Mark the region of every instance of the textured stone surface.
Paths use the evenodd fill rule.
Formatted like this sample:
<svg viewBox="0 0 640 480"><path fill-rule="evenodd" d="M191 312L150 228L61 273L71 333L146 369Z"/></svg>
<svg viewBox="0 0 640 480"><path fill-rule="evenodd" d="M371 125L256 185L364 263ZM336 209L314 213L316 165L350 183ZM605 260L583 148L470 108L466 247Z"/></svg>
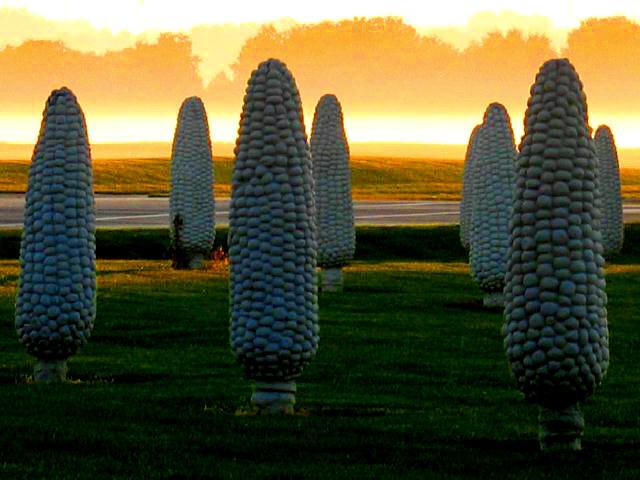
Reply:
<svg viewBox="0 0 640 480"><path fill-rule="evenodd" d="M579 451L581 448L581 437L583 436L585 424L583 416L578 404L573 404L564 408L552 409L540 407L539 412L539 422L540 426L539 435L539 441L541 450L546 451Z"/></svg>
<svg viewBox="0 0 640 480"><path fill-rule="evenodd" d="M283 63L272 59L262 63L252 74L247 87L236 146L231 198L229 244L230 280L231 346L238 362L244 366L247 377L266 383L278 383L296 378L316 354L319 338L316 267L317 245L312 170L299 93L292 75Z"/></svg>
<svg viewBox="0 0 640 480"><path fill-rule="evenodd" d="M327 268L322 271L322 290L326 292L343 292L344 282L343 273L341 268Z"/></svg>
<svg viewBox="0 0 640 480"><path fill-rule="evenodd" d="M202 259L210 257L215 235L215 206L213 192L212 150L207 116L203 102L197 96L185 99L180 109L172 149L172 182L170 200L170 232L174 263L176 268L195 268L202 263Z"/></svg>
<svg viewBox="0 0 640 480"><path fill-rule="evenodd" d="M251 398L251 402L257 409L259 413L269 415L280 414L289 415L294 413L295 395L297 390L295 381L271 383L260 382L256 382L254 393Z"/></svg>
<svg viewBox="0 0 640 480"><path fill-rule="evenodd" d="M501 293L504 287L509 241L509 224L513 194L514 176L514 167L516 152L509 115L504 107L497 103L492 103L486 109L482 126L477 135L473 176L473 202L471 208L470 247L469 260L472 277L482 290L488 293Z"/></svg>
<svg viewBox="0 0 640 480"><path fill-rule="evenodd" d="M617 151L613 134L608 126L602 125L596 131L594 139L596 151L599 161L599 181L602 199L602 206L603 212L601 225L603 241L604 253L606 255L618 252L623 248L623 229L624 231L620 173Z"/></svg>
<svg viewBox="0 0 640 480"><path fill-rule="evenodd" d="M68 368L67 367L66 360L56 360L52 361L44 360L39 360L34 367L34 379L36 383L60 383L65 382Z"/></svg>
<svg viewBox="0 0 640 480"><path fill-rule="evenodd" d="M463 182L460 205L460 237L461 243L465 249L469 249L470 243L470 232L471 216L473 200L473 171L476 154L476 148L478 137L478 133L482 125L476 125L472 131L467 146L464 165L463 178Z"/></svg>
<svg viewBox="0 0 640 480"><path fill-rule="evenodd" d="M85 344L93 328L96 311L95 224L91 155L84 115L73 93L65 87L52 92L46 103L39 135L30 166L20 258L21 269L16 307L15 323L19 338L29 353L41 360L52 361L65 360Z"/></svg>
<svg viewBox="0 0 640 480"><path fill-rule="evenodd" d="M349 149L344 129L341 105L334 95L324 95L316 106L310 142L315 188L318 234L318 265L323 268L340 267L352 261L355 251L355 234L351 187L351 175L349 161Z"/></svg>
<svg viewBox="0 0 640 480"><path fill-rule="evenodd" d="M572 65L565 59L548 61L541 68L532 87L525 118L525 134L517 164L516 186L511 225L510 248L505 290L505 307L504 342L511 369L519 387L527 398L561 415L561 411L586 398L602 380L609 363L608 335L603 250L599 225L597 158L590 138L586 102L581 83ZM566 437L567 449L573 445Z"/></svg>

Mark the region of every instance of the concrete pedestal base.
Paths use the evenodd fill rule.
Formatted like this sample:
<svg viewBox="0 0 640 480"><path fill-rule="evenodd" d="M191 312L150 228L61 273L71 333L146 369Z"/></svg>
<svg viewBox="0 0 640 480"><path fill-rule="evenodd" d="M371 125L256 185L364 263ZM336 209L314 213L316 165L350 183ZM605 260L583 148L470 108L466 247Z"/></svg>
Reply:
<svg viewBox="0 0 640 480"><path fill-rule="evenodd" d="M488 307L504 307L504 296L502 292L492 292L484 295L483 301L483 306Z"/></svg>
<svg viewBox="0 0 640 480"><path fill-rule="evenodd" d="M201 254L192 254L188 252L182 251L176 251L174 250L172 254L172 267L179 270L186 269L199 269L205 267L205 255Z"/></svg>
<svg viewBox="0 0 640 480"><path fill-rule="evenodd" d="M60 383L66 381L67 366L65 361L49 361L39 360L34 367L34 381L37 383Z"/></svg>
<svg viewBox="0 0 640 480"><path fill-rule="evenodd" d="M294 410L296 387L295 381L290 382L274 383L256 382L255 390L251 398L251 404L257 409L259 414L267 415L288 414L293 414Z"/></svg>
<svg viewBox="0 0 640 480"><path fill-rule="evenodd" d="M581 440L584 430L584 418L577 404L562 409L556 410L544 407L540 407L539 418L539 440L541 451L579 451L581 448Z"/></svg>
<svg viewBox="0 0 640 480"><path fill-rule="evenodd" d="M327 269L323 269L322 280L322 291L331 292L343 292L343 273L341 268L329 268Z"/></svg>

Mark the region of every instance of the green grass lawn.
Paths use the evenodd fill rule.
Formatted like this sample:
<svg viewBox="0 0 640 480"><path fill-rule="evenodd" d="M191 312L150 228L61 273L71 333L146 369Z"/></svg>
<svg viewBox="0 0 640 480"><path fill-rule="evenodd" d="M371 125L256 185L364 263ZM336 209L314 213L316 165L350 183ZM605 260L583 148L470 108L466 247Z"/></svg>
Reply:
<svg viewBox="0 0 640 480"><path fill-rule="evenodd" d="M170 160L166 158L145 158L141 159L101 159L93 161L94 185L94 192L99 193L168 195L170 186ZM25 192L27 183L29 162L22 160L0 160L0 192ZM231 159L214 157L214 174L216 179L215 192L217 196L229 196L232 163Z"/></svg>
<svg viewBox="0 0 640 480"><path fill-rule="evenodd" d="M13 327L13 307L18 271L17 260L0 260L0 440L0 478L177 478L444 478L495 479L639 478L640 416L638 406L640 395L640 330L638 326L640 266L620 263L608 266L611 342L611 369L603 387L583 407L587 424L582 453L542 455L537 451L537 408L524 402L510 377L502 347L500 312L480 308L481 293L472 283L465 263L383 258L383 254L347 267L345 293L321 295L321 340L319 354L298 381L297 416L270 418L237 415L247 407L252 389L233 360L228 344L227 274L223 265L199 272L173 271L164 260L99 260L98 313L94 334L87 346L68 362L73 383L50 386L29 384L33 361L18 343Z"/></svg>
<svg viewBox="0 0 640 480"><path fill-rule="evenodd" d="M406 159L379 157L356 157L351 160L353 195L356 199L379 199L402 200L427 199L438 200L458 200L460 196L463 167L462 161L430 159ZM99 159L94 161L94 189L96 193L139 194L168 195L170 186L170 160L165 158L148 159ZM0 160L0 192L24 192L26 188L29 162L22 160ZM227 157L214 157L215 195L225 197L230 195L230 182L233 164L232 159ZM623 196L628 199L640 199L640 169L625 168L621 171Z"/></svg>

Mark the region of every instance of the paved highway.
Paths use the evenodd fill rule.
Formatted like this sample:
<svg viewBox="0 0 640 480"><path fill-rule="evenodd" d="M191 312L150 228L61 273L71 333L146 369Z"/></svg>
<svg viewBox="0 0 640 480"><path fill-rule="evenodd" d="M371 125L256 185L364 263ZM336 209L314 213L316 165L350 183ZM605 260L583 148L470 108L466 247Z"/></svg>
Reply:
<svg viewBox="0 0 640 480"><path fill-rule="evenodd" d="M459 221L459 203L443 201L355 201L355 218L357 224L389 225L406 224L453 224ZM149 197L142 195L96 195L97 221L98 227L162 227L168 225L168 197ZM0 228L17 228L22 226L24 206L24 196L20 194L0 194ZM229 198L217 199L216 210L216 225L228 224ZM640 203L627 203L624 208L625 222L640 222Z"/></svg>

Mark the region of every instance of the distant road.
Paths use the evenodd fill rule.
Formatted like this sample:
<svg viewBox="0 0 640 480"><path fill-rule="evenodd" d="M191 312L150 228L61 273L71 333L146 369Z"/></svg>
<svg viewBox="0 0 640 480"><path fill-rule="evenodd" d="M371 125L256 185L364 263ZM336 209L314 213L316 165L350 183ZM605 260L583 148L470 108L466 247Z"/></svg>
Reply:
<svg viewBox="0 0 640 480"><path fill-rule="evenodd" d="M459 222L459 202L445 201L354 201L356 224L388 225L409 224L454 224ZM168 225L168 197L150 197L142 195L96 195L97 219L97 227L163 227ZM0 194L0 228L22 228L24 205L24 196L20 194ZM216 200L216 225L228 224L229 198ZM624 206L624 222L640 222L640 203L629 203Z"/></svg>

